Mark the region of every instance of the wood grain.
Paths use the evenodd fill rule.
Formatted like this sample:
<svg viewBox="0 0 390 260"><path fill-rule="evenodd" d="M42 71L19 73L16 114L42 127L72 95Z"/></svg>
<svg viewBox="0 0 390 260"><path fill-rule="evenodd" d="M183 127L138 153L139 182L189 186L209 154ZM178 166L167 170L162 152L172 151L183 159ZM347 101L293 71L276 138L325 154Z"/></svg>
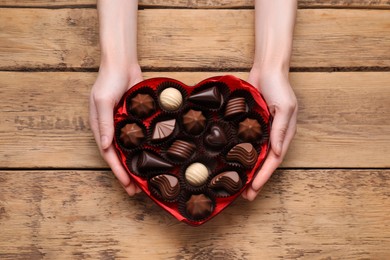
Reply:
<svg viewBox="0 0 390 260"><path fill-rule="evenodd" d="M153 7L164 7L197 8L249 8L253 7L253 0L189 0L139 0L139 4L142 8ZM330 8L334 7L351 8L390 8L390 1L386 0L311 0L299 0L298 4L300 8L306 8L323 7ZM69 1L65 0L0 0L0 6L16 6L21 7L25 6L46 7L81 6L89 5L90 6L96 4L96 0L73 0Z"/></svg>
<svg viewBox="0 0 390 260"><path fill-rule="evenodd" d="M248 202L240 199L215 218L201 227L195 228L179 222L157 206L143 194L129 199L110 172L92 171L0 171L0 259L118 259L122 258L147 259L367 259L387 259L390 253L390 202L389 198L390 180L390 170L286 170L275 173L255 202Z"/></svg>
<svg viewBox="0 0 390 260"><path fill-rule="evenodd" d="M148 9L139 11L139 58L142 66L151 70L176 69L207 70L249 69L252 63L254 45L253 10L212 10ZM0 70L83 68L97 68L99 60L98 31L97 27L96 10L90 9L37 9L1 8L0 13L0 29L2 37L0 44ZM292 66L305 68L332 67L390 67L390 10L348 10L326 9L307 9L298 11L298 15L293 49Z"/></svg>
<svg viewBox="0 0 390 260"><path fill-rule="evenodd" d="M390 108L390 72L351 72L349 73L291 73L291 80L299 101L298 131L283 165L285 167L390 167L388 156L390 152L390 118L388 112ZM25 167L29 168L42 167L80 168L91 167L107 167L100 158L88 124L88 102L89 90L96 77L96 73L51 72L53 73L0 72L0 112L0 167ZM207 77L226 73L204 72L166 72L156 73L149 72L144 74L145 78L160 76L173 77L192 85ZM246 80L248 73L232 73Z"/></svg>

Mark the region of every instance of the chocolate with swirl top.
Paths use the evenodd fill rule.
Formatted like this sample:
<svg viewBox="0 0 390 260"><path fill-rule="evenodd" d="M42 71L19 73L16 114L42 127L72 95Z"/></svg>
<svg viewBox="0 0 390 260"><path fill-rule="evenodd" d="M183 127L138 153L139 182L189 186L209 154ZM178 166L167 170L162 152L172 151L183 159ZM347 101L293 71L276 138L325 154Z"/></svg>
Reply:
<svg viewBox="0 0 390 260"><path fill-rule="evenodd" d="M248 168L250 168L254 166L257 160L258 155L255 149L251 143L240 143L233 147L228 153L226 157L227 161L236 161Z"/></svg>
<svg viewBox="0 0 390 260"><path fill-rule="evenodd" d="M207 217L212 213L213 209L213 203L210 198L206 197L203 193L198 195L192 195L188 201L186 203L186 211L189 216L193 219L197 220L202 219Z"/></svg>
<svg viewBox="0 0 390 260"><path fill-rule="evenodd" d="M162 175L158 175L150 179L150 184L159 191L160 194L162 198L168 201L171 201L176 199L180 192L180 185L178 180L177 177L171 175L163 174Z"/></svg>
<svg viewBox="0 0 390 260"><path fill-rule="evenodd" d="M226 171L219 174L212 179L208 187L215 191L216 193L224 196L228 195L232 195L236 193L240 190L242 186L242 182L240 177L238 173L235 171Z"/></svg>

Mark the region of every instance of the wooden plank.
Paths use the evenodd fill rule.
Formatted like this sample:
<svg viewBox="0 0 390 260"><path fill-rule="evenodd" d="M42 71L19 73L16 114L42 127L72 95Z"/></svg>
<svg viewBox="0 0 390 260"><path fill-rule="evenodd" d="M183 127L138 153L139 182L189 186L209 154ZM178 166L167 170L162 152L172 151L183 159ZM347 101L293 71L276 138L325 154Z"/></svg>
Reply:
<svg viewBox="0 0 390 260"><path fill-rule="evenodd" d="M390 152L390 118L388 114L390 110L390 72L350 72L348 73L291 73L291 78L299 103L298 131L283 166L290 167L390 167L388 156ZM105 163L101 160L88 125L88 97L90 88L96 77L96 73L55 72L49 73L0 72L0 142L0 167L61 167L65 168L106 167ZM144 74L145 78L160 76L173 77L191 85L207 77L224 74L212 72L149 72ZM232 73L244 79L248 78L246 73Z"/></svg>
<svg viewBox="0 0 390 260"><path fill-rule="evenodd" d="M139 0L139 4L141 8L154 7L164 7L197 8L253 8L253 0L199 0L195 1L181 0ZM357 8L390 8L390 1L386 0L324 0L299 0L298 4L300 8L328 7ZM80 6L90 6L96 4L96 0L35 0L0 0L0 6L22 7L24 6L45 7Z"/></svg>
<svg viewBox="0 0 390 260"><path fill-rule="evenodd" d="M179 222L157 206L143 194L129 199L111 173L95 171L0 171L0 229L0 259L118 259L131 257L135 259L387 259L390 253L390 202L389 198L390 180L390 170L288 170L276 172L254 203L239 199L214 219L202 226L195 228Z"/></svg>
<svg viewBox="0 0 390 260"><path fill-rule="evenodd" d="M254 46L253 10L189 10L167 9L149 9L139 11L139 56L141 65L145 68L198 69L224 70L233 68L248 69L252 63ZM79 68L97 68L99 61L98 35L96 11L92 9L37 9L1 8L0 13L0 28L2 39L0 43L0 70ZM347 10L325 9L307 9L298 11L297 22L291 66L308 68L319 67L368 67L373 66L386 67L390 66L390 10Z"/></svg>

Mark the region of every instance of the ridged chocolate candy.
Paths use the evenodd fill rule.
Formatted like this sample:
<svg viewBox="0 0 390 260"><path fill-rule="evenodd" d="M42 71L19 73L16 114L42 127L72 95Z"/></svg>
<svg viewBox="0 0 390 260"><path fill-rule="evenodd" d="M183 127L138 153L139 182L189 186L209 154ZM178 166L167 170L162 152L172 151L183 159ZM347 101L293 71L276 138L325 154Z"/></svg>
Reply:
<svg viewBox="0 0 390 260"><path fill-rule="evenodd" d="M206 106L213 108L217 108L220 106L222 98L221 94L217 86L215 86L201 91L197 93L193 94L188 99L194 103Z"/></svg>
<svg viewBox="0 0 390 260"><path fill-rule="evenodd" d="M175 128L176 121L175 119L171 119L171 120L162 121L155 124L154 131L153 129L152 139L155 140L163 139L170 136L173 132Z"/></svg>
<svg viewBox="0 0 390 260"><path fill-rule="evenodd" d="M127 148L138 146L144 138L145 137L142 129L135 123L129 123L131 124L126 124L121 130L120 139Z"/></svg>
<svg viewBox="0 0 390 260"><path fill-rule="evenodd" d="M235 146L228 152L227 157L226 157L228 161L236 161L242 164L246 167L249 168L254 166L257 160L258 155L255 149L251 143L240 143Z"/></svg>
<svg viewBox="0 0 390 260"><path fill-rule="evenodd" d="M181 140L176 140L170 147L167 152L167 154L171 159L180 161L184 161L191 157L196 147L193 143Z"/></svg>
<svg viewBox="0 0 390 260"><path fill-rule="evenodd" d="M170 87L163 90L160 94L159 98L161 106L166 110L170 111L174 111L180 108L181 104L182 104L183 98L181 93L178 89Z"/></svg>
<svg viewBox="0 0 390 260"><path fill-rule="evenodd" d="M131 99L130 107L130 111L136 115L140 117L144 117L150 115L155 109L155 103L153 99L150 95L146 94L142 94L140 93Z"/></svg>
<svg viewBox="0 0 390 260"><path fill-rule="evenodd" d="M160 170L169 169L173 167L173 165L163 159L152 153L147 151L143 151L139 157L138 156L137 166L139 170Z"/></svg>
<svg viewBox="0 0 390 260"><path fill-rule="evenodd" d="M184 127L188 133L195 135L199 134L204 130L206 123L206 119L201 111L198 111L190 109L183 117L183 123Z"/></svg>
<svg viewBox="0 0 390 260"><path fill-rule="evenodd" d="M204 164L197 162L195 163L194 163L189 166L188 167L185 172L185 178L187 182L193 186L199 186L203 185L206 181L209 175L209 170Z"/></svg>
<svg viewBox="0 0 390 260"><path fill-rule="evenodd" d="M208 187L214 190L214 192L224 196L228 195L232 195L236 193L240 190L242 186L242 182L240 177L238 173L235 171L226 171L219 174L212 179Z"/></svg>
<svg viewBox="0 0 390 260"><path fill-rule="evenodd" d="M225 133L222 127L218 125L213 125L213 126L209 128L209 129L205 135L204 141L207 146L211 148L214 148L218 149L224 147L227 143L227 138Z"/></svg>
<svg viewBox="0 0 390 260"><path fill-rule="evenodd" d="M246 112L246 107L245 98L241 97L237 97L235 98L231 98L228 102L226 106L225 113L225 117L230 117L234 116L239 115Z"/></svg>
<svg viewBox="0 0 390 260"><path fill-rule="evenodd" d="M254 141L258 140L261 136L262 133L261 126L257 120L248 118L243 121L239 123L238 135L242 140L247 141Z"/></svg>
<svg viewBox="0 0 390 260"><path fill-rule="evenodd" d="M178 180L177 177L171 175L163 174L162 175L158 175L150 179L150 184L159 191L160 194L162 198L168 201L176 199L180 192L180 185Z"/></svg>
<svg viewBox="0 0 390 260"><path fill-rule="evenodd" d="M203 193L198 195L192 195L190 199L186 202L186 211L189 216L193 219L197 220L206 218L207 217L212 213L213 209L213 203L210 198L206 197Z"/></svg>

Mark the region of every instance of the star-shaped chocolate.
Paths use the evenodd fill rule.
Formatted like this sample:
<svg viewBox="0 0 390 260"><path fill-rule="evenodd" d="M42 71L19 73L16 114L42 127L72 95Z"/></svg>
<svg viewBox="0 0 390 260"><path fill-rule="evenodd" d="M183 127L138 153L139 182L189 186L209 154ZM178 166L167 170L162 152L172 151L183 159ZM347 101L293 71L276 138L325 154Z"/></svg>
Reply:
<svg viewBox="0 0 390 260"><path fill-rule="evenodd" d="M142 129L135 123L129 123L131 124L126 124L121 130L120 139L126 147L131 147L138 146L144 138L145 136Z"/></svg>
<svg viewBox="0 0 390 260"><path fill-rule="evenodd" d="M154 111L155 107L155 103L153 99L150 95L146 94L137 94L136 96L131 99L131 101L130 110L136 115L140 117L144 117L149 115Z"/></svg>
<svg viewBox="0 0 390 260"><path fill-rule="evenodd" d="M238 136L245 141L254 141L261 137L262 132L261 127L261 126L257 120L248 118L243 121L239 123Z"/></svg>
<svg viewBox="0 0 390 260"><path fill-rule="evenodd" d="M199 134L204 130L206 122L206 118L204 116L201 111L198 111L190 109L183 117L183 124L187 132L191 134L195 135Z"/></svg>

